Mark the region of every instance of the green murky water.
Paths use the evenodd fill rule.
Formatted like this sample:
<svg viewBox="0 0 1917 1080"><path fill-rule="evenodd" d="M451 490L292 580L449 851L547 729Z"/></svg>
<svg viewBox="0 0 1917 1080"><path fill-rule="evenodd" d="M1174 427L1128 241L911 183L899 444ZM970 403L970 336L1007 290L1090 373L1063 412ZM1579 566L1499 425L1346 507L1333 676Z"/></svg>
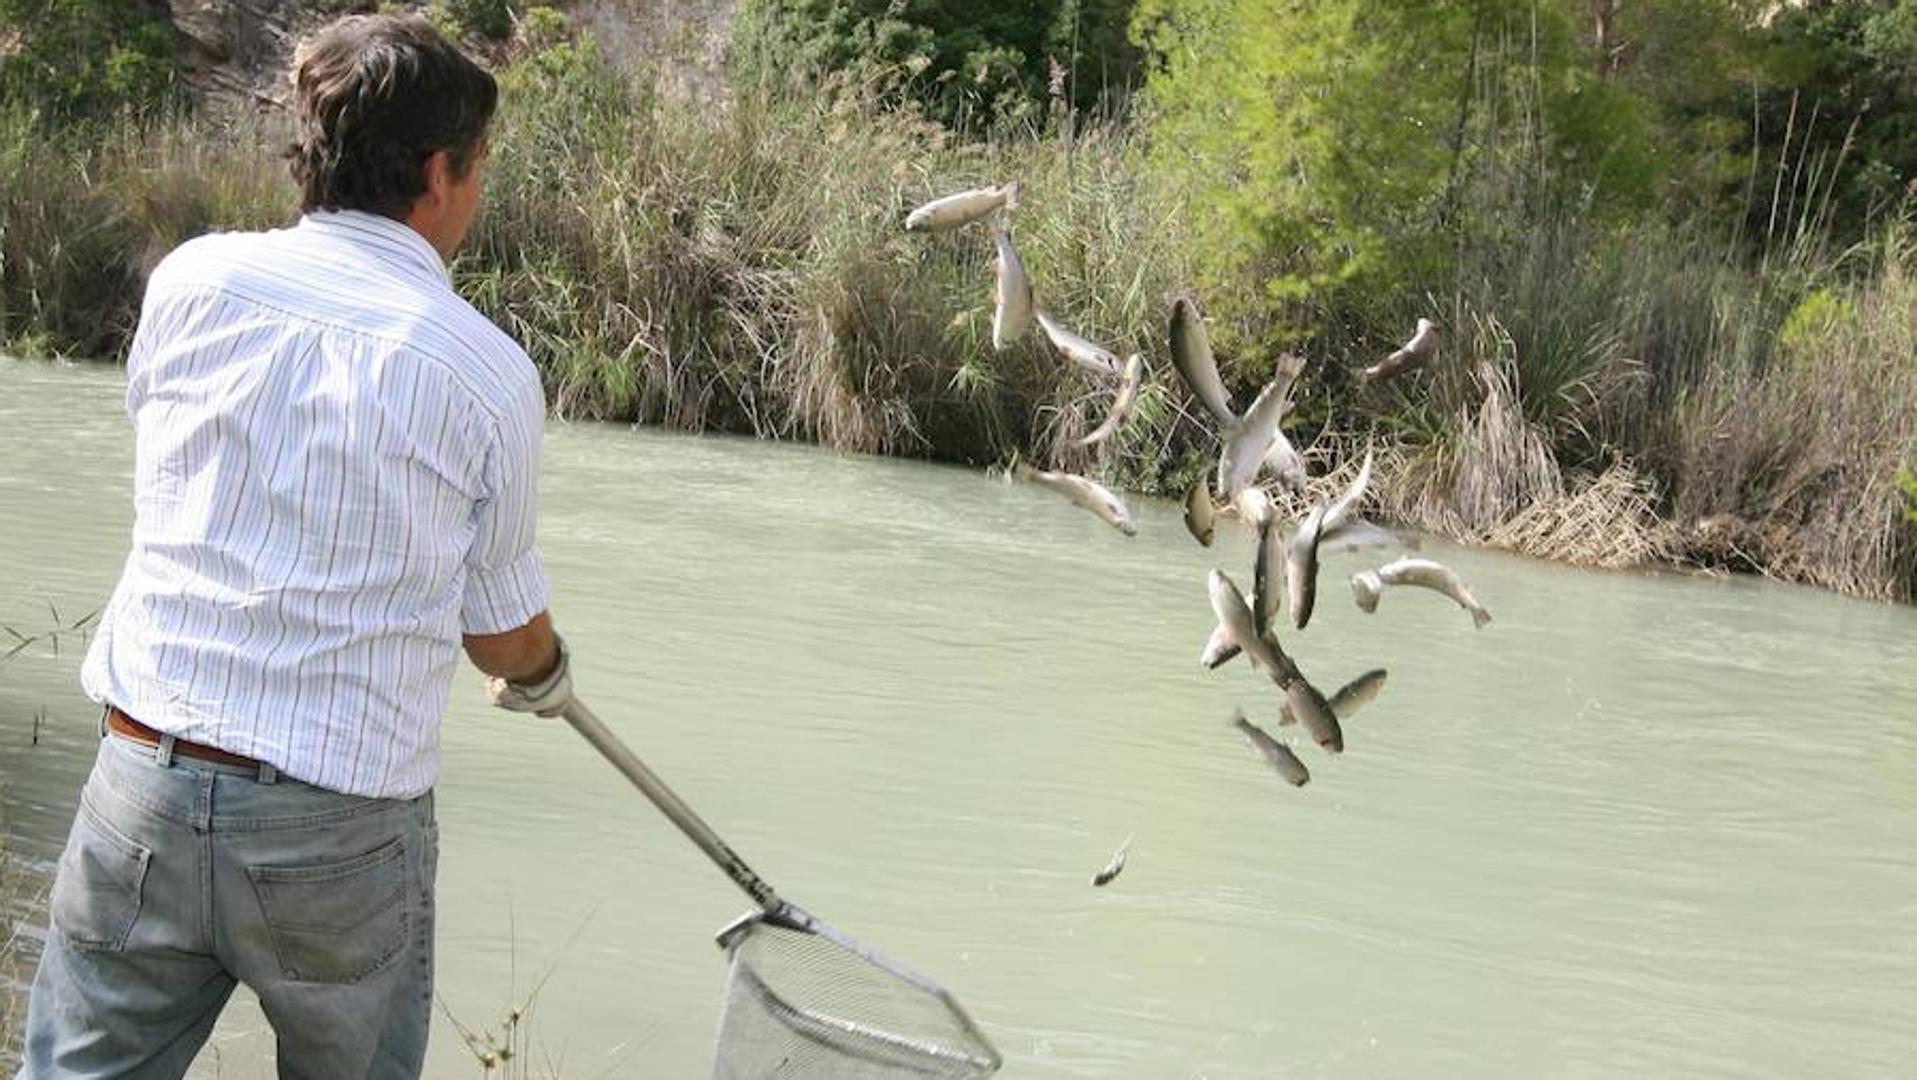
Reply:
<svg viewBox="0 0 1917 1080"><path fill-rule="evenodd" d="M1901 1076L1917 1058L1917 612L1755 581L1591 573L1438 546L1497 617L1487 631L1432 594L1389 595L1375 617L1351 607L1341 581L1362 557L1331 556L1317 618L1293 649L1321 683L1387 665L1390 686L1348 729L1342 759L1300 748L1315 777L1303 791L1281 785L1223 723L1234 703L1270 715L1274 693L1240 665L1206 676L1194 661L1211 624L1203 578L1213 564L1248 578L1249 542L1227 529L1209 552L1190 542L1169 503L1144 503L1134 541L1040 492L956 470L724 439L553 425L547 443L542 540L583 695L776 885L844 930L947 983L1008 1056L1004 1076L1199 1078L1306 1076ZM724 967L710 937L745 901L565 726L491 712L468 670L445 717L438 971L446 1008L469 1025L486 1025L545 978L530 1018L535 1074L696 1078L708 1069ZM128 529L130 440L113 370L0 362L0 622L26 628L100 604L116 576ZM56 852L92 751L94 716L77 691L78 648L31 649L0 670L0 787L16 853L44 859ZM235 1000L196 1074L268 1077L272 1041L255 1006ZM436 1024L430 1076L480 1075L444 1018ZM1131 865L1109 889L1087 879L1132 834Z"/></svg>

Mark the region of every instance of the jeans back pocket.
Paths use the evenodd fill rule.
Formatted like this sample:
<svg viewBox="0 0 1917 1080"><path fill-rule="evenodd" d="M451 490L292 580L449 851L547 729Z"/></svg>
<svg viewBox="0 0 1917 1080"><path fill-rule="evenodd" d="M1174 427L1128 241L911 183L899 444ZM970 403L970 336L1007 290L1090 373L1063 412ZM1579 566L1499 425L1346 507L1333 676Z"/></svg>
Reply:
<svg viewBox="0 0 1917 1080"><path fill-rule="evenodd" d="M402 839L396 838L366 853L339 861L291 866L258 865L247 868L284 975L294 981L337 984L358 982L380 970L404 949L407 929L405 846Z"/></svg>
<svg viewBox="0 0 1917 1080"><path fill-rule="evenodd" d="M70 836L63 852L50 899L50 916L54 927L67 942L82 949L121 951L141 910L143 886L152 851L116 830L83 795Z"/></svg>

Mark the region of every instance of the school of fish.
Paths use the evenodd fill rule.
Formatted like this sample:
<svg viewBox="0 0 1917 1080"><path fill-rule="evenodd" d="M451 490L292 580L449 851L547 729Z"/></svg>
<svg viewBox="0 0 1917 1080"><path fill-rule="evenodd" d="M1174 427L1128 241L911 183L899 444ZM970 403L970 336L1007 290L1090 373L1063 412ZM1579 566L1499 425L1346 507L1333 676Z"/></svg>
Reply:
<svg viewBox="0 0 1917 1080"><path fill-rule="evenodd" d="M1207 591L1216 624L1199 656L1203 669L1216 671L1241 653L1276 689L1277 726L1297 725L1325 752L1341 755L1345 747L1343 722L1379 695L1388 677L1384 667L1366 671L1326 697L1285 652L1276 629L1282 596L1292 630L1305 631L1316 608L1321 550L1419 546L1414 538L1402 536L1361 517L1375 463L1369 450L1354 480L1334 498L1312 505L1286 530L1262 481L1267 478L1294 495L1306 491L1307 463L1282 428L1306 360L1287 352L1244 411L1235 411L1197 302L1182 295L1171 303L1168 332L1172 367L1214 425L1219 448L1216 468L1196 479L1184 498L1184 524L1201 546L1211 547L1219 520L1236 519L1254 531L1257 540L1249 594L1219 568L1208 572ZM941 197L912 210L904 222L908 232L944 232L995 217L992 346L997 352L1019 347L1035 327L1050 352L1111 395L1104 420L1077 445L1107 445L1129 420L1149 376L1143 353L1134 352L1121 364L1117 353L1072 330L1039 306L1034 286L1013 244L1009 218L1019 205L1020 184L1015 181ZM1386 588L1417 585L1457 602L1481 630L1492 618L1455 571L1431 559L1404 557L1350 577L1356 607L1374 613ZM1129 537L1137 533L1134 515L1120 496L1090 477L1014 462L1010 475L1059 495ZM1366 385L1401 378L1427 367L1436 355L1440 327L1421 317L1409 341L1358 375ZM1265 731L1239 708L1229 720L1278 778L1302 789L1311 775L1291 745ZM1125 867L1130 837L1092 880L1097 887L1109 884Z"/></svg>

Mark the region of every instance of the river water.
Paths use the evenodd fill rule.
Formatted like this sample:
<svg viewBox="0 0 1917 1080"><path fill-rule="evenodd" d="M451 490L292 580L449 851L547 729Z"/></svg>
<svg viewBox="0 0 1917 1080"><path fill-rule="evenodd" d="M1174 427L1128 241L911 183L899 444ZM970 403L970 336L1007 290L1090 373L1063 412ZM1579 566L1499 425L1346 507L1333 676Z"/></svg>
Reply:
<svg viewBox="0 0 1917 1080"><path fill-rule="evenodd" d="M1433 593L1391 593L1372 617L1353 608L1342 581L1361 557L1330 556L1316 620L1287 644L1324 685L1385 665L1390 685L1347 729L1342 759L1301 746L1313 783L1284 786L1224 724L1235 703L1271 720L1274 692L1240 663L1208 676L1194 662L1211 624L1203 577L1216 564L1247 584L1251 545L1231 527L1209 551L1189 540L1171 503L1143 502L1132 541L1042 492L965 471L728 439L556 424L548 433L541 536L581 694L781 890L849 933L942 981L969 1006L1019 1077L1260 1078L1274 1076L1900 1076L1917 1060L1917 612L1753 580L1594 573L1434 544L1496 616L1485 631ZM540 986L527 1023L536 1075L694 1078L708 1071L724 967L710 937L744 899L566 726L488 710L468 669L449 705L441 792L439 991L452 1017L482 1027ZM0 622L29 631L102 602L126 550L130 444L114 370L0 362ZM55 855L93 748L94 716L76 689L78 643L29 649L0 670L0 787L16 857ZM195 1075L270 1076L271 1037L254 1004L236 998ZM481 1075L444 1015L435 1024L430 1076ZM1133 835L1127 870L1104 890L1087 881Z"/></svg>

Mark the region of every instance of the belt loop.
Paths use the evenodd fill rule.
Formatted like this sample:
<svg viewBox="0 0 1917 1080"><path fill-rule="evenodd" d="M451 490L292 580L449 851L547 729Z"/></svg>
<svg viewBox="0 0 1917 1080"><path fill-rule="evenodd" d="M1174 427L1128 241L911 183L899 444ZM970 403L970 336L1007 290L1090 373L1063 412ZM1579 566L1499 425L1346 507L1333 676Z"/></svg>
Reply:
<svg viewBox="0 0 1917 1080"><path fill-rule="evenodd" d="M257 782L261 784L276 784L278 777L278 769L271 763L261 759L258 771Z"/></svg>
<svg viewBox="0 0 1917 1080"><path fill-rule="evenodd" d="M173 762L175 746L177 739L173 734L163 734L155 747L155 763L162 768L169 768Z"/></svg>

